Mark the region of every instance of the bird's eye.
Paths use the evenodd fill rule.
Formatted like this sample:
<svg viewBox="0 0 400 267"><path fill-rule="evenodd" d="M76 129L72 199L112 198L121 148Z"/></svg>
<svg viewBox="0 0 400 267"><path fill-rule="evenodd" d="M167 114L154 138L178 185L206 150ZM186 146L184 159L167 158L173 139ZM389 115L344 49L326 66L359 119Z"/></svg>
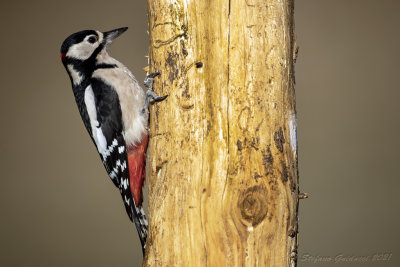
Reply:
<svg viewBox="0 0 400 267"><path fill-rule="evenodd" d="M88 38L88 42L92 44L96 42L97 41L97 37L93 36L91 36Z"/></svg>

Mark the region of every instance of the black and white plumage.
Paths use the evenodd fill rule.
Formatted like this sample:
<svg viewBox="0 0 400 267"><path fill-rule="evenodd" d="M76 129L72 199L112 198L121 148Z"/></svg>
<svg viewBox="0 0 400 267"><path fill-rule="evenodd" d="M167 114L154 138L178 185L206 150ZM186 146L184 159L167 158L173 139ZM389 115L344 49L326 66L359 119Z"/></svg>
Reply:
<svg viewBox="0 0 400 267"><path fill-rule="evenodd" d="M147 221L142 208L142 187L144 182L145 152L147 147L148 131L148 106L149 102L162 100L166 97L158 97L152 90L153 79L157 74L149 75L146 79L145 84L147 92L143 90L131 72L121 63L107 54L107 46L118 36L128 28L121 28L107 32L87 30L72 34L63 43L61 49L61 58L71 80L74 96L84 124L92 139L98 151L109 176L120 192L129 218L135 223L144 251L147 234Z"/></svg>

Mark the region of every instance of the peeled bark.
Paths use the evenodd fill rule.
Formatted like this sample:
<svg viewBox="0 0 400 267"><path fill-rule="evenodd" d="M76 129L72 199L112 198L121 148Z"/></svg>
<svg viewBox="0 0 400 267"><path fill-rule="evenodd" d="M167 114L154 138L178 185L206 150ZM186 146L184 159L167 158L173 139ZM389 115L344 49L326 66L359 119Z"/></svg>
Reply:
<svg viewBox="0 0 400 267"><path fill-rule="evenodd" d="M297 219L298 193L296 119L293 69L294 63L293 0L175 0L148 0L150 43L150 72L160 71L162 76L155 81L155 91L160 95L169 94L168 99L151 107L150 139L148 155L149 199L149 234L143 266L295 266L297 250Z"/></svg>

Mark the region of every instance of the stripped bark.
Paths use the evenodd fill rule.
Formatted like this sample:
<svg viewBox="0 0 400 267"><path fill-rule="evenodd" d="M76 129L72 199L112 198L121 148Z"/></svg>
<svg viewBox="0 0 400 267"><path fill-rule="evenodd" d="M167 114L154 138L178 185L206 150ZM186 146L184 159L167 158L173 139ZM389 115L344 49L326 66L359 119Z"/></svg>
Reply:
<svg viewBox="0 0 400 267"><path fill-rule="evenodd" d="M169 94L167 100L151 107L151 133L148 153L149 199L149 211L150 223L146 254L143 266L295 266L297 250L297 213L299 189L298 185L296 119L294 86L294 67L293 0L148 0L150 43L150 71L161 71L161 78L155 81L155 91L160 95Z"/></svg>

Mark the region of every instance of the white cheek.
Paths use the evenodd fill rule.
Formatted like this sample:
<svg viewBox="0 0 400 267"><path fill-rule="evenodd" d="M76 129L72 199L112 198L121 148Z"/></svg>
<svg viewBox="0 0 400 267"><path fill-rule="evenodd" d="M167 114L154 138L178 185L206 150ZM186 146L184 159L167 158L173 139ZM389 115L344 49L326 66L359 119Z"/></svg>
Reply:
<svg viewBox="0 0 400 267"><path fill-rule="evenodd" d="M85 42L81 43L80 43L72 45L69 49L66 55L68 57L74 58L76 59L85 60L89 58L96 48L97 47Z"/></svg>

